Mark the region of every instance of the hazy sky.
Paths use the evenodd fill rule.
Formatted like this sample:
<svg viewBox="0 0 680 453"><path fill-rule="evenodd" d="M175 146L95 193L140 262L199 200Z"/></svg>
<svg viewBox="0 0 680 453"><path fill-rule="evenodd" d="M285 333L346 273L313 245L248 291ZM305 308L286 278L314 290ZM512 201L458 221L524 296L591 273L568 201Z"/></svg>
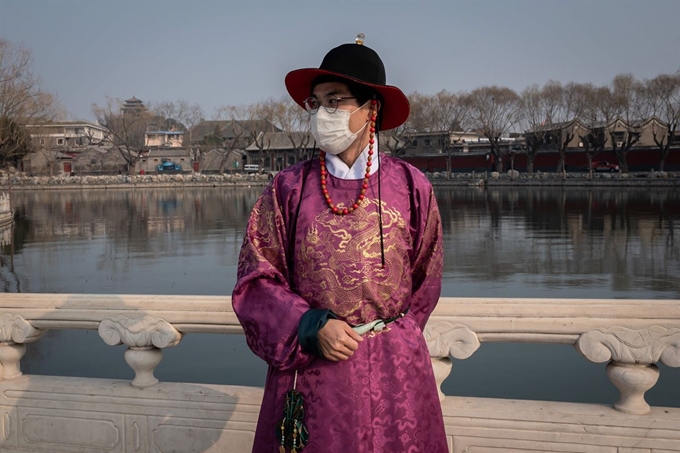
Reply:
<svg viewBox="0 0 680 453"><path fill-rule="evenodd" d="M463 91L486 85L502 85L519 91L534 83L541 85L549 80L588 82L605 85L618 73L630 72L640 79L680 70L680 0L409 0L255 0L193 1L167 0L0 0L0 36L33 49L35 72L41 76L45 88L56 95L73 118L92 119L91 104L105 102L106 96L124 99L135 96L145 102L184 99L201 105L209 119L218 106L249 104L285 94L284 77L289 70L318 66L328 49L353 40L360 31L366 34L366 45L377 51L386 64L388 83L399 86L404 92L436 93L441 90Z"/></svg>

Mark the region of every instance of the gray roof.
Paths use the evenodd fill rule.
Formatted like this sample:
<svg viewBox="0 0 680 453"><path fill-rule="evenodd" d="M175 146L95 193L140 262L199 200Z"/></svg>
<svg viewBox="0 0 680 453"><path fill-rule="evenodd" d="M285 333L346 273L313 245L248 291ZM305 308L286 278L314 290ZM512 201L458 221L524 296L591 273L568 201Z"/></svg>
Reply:
<svg viewBox="0 0 680 453"><path fill-rule="evenodd" d="M48 150L43 148L37 151L27 154L21 159L26 160L32 160L36 158L42 157L57 160L55 159L60 159L65 160L72 159L72 156L63 153L57 150Z"/></svg>
<svg viewBox="0 0 680 453"><path fill-rule="evenodd" d="M190 157L190 153L188 149L182 148L171 148L169 149L152 149L148 151L146 157L151 158L160 158L183 157Z"/></svg>
<svg viewBox="0 0 680 453"><path fill-rule="evenodd" d="M210 154L223 154L229 152L230 152L242 157L246 155L244 151L236 149L229 150L222 148L216 147L218 148L213 148L203 154L206 156Z"/></svg>
<svg viewBox="0 0 680 453"><path fill-rule="evenodd" d="M192 130L192 140L198 140L202 139L206 136L213 133L218 129L221 136L228 139L232 139L238 136L242 137L249 135L251 131L260 132L269 132L280 131L281 129L272 124L269 120L212 120L208 121L203 121L197 125Z"/></svg>
<svg viewBox="0 0 680 453"><path fill-rule="evenodd" d="M80 150L77 152L77 156L95 154L93 153L102 154L106 154L112 150L112 148L106 149L108 148L91 147L87 147L87 148ZM119 152L116 149L115 152Z"/></svg>
<svg viewBox="0 0 680 453"><path fill-rule="evenodd" d="M559 130L567 128L576 123L583 124L577 119L572 119L572 120L554 123L549 123L541 125L531 128L526 131L527 133L536 132L543 132L550 131Z"/></svg>
<svg viewBox="0 0 680 453"><path fill-rule="evenodd" d="M99 124L88 121L47 121L45 122L37 122L33 124L29 124L24 127L29 128L54 127L81 126L87 126L97 128L106 129L105 127Z"/></svg>
<svg viewBox="0 0 680 453"><path fill-rule="evenodd" d="M192 130L192 139L199 139L199 140L212 133L217 129L221 131L230 121L219 121L212 120L208 121L203 121L195 126Z"/></svg>
<svg viewBox="0 0 680 453"><path fill-rule="evenodd" d="M306 142L306 148L313 148L315 145L315 141L309 132L268 132L270 133L265 133L263 137L258 138L258 142L264 145L263 148L266 150L294 150L293 142L300 147L301 142ZM246 151L259 151L258 144L254 143L246 148Z"/></svg>

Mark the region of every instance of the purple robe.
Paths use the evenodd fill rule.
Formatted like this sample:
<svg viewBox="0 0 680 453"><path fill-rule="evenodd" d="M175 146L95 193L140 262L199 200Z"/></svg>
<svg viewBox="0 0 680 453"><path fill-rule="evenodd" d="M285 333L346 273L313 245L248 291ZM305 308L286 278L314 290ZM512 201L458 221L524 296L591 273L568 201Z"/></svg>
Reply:
<svg viewBox="0 0 680 453"><path fill-rule="evenodd" d="M257 453L277 453L280 443L278 428L283 417L284 394L293 387L294 371L298 369L297 390L304 396L305 422L309 432L309 442L303 451L308 453L415 452L443 453L448 451L441 410L430 358L422 331L440 296L442 269L441 221L431 184L419 170L396 158L381 155L380 172L371 176L366 196L356 211L344 216L332 214L321 192L319 160L301 163L278 173L252 209L239 259L238 280L232 298L234 309L243 327L249 347L269 365L253 450ZM347 361L333 362L304 351L297 340L299 319L311 308L331 309L336 316L353 326L375 320L391 318L408 309L407 315L390 324L382 332L365 335L357 350ZM327 187L334 204L346 208L357 199L363 181L340 179L328 174ZM385 264L382 268L378 207L378 173L381 178L382 218ZM302 198L294 241L291 232L301 194ZM301 175L310 167L304 189ZM295 259L286 259L290 252Z"/></svg>

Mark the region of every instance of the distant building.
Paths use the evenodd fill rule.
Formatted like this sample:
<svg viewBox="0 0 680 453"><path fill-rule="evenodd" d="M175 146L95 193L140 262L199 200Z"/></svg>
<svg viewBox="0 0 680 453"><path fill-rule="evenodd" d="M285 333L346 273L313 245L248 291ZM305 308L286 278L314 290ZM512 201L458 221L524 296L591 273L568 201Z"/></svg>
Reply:
<svg viewBox="0 0 680 453"><path fill-rule="evenodd" d="M192 128L191 135L192 144L214 146L225 146L242 149L253 143L253 138L260 133L279 132L282 130L267 120L211 120L209 121L203 121Z"/></svg>
<svg viewBox="0 0 680 453"><path fill-rule="evenodd" d="M242 172L247 161L247 157L245 152L240 150L228 150L221 148L214 148L204 152L197 156L193 164L195 166L194 171L210 174L219 173L227 173Z"/></svg>
<svg viewBox="0 0 680 453"><path fill-rule="evenodd" d="M51 122L28 124L26 128L30 135L34 146L38 149L51 149L55 148L66 149L93 146L101 146L110 144L109 133L108 129L100 125L86 121L71 121L69 122Z"/></svg>
<svg viewBox="0 0 680 453"><path fill-rule="evenodd" d="M145 134L145 147L154 148L181 148L183 144L184 131L147 131Z"/></svg>
<svg viewBox="0 0 680 453"><path fill-rule="evenodd" d="M446 131L435 131L431 132L426 132L409 134L405 137L406 145L399 154L406 155L438 154L446 151L451 144L450 133Z"/></svg>
<svg viewBox="0 0 680 453"><path fill-rule="evenodd" d="M489 140L481 134L475 131L431 131L408 134L408 133L400 135L400 140L406 143L401 148L397 155L402 156L428 156L440 154L457 153L467 153L471 152L484 153L488 152L490 148ZM509 147L517 139L508 137L505 137L500 140L504 147Z"/></svg>
<svg viewBox="0 0 680 453"><path fill-rule="evenodd" d="M58 150L54 149L41 149L37 151L30 153L23 157L20 166L20 170L30 175L39 176L57 176L65 174L70 174L72 171L72 156L65 154Z"/></svg>
<svg viewBox="0 0 680 453"><path fill-rule="evenodd" d="M127 163L117 148L104 148L99 147L95 148L87 148L75 156L72 161L72 172L78 176L87 175L104 175L109 174L111 175L126 172Z"/></svg>
<svg viewBox="0 0 680 453"><path fill-rule="evenodd" d="M194 171L193 163L193 159L188 149L180 148L174 148L170 149L151 149L143 153L141 158L137 162L135 168L135 173L155 174L165 172L163 165L170 170L168 164L181 167L179 170L171 169L173 173L188 173Z"/></svg>
<svg viewBox="0 0 680 453"><path fill-rule="evenodd" d="M125 100L123 106L121 106L121 111L124 113L134 113L144 111L146 108L142 101L133 96L132 98Z"/></svg>
<svg viewBox="0 0 680 453"><path fill-rule="evenodd" d="M315 141L309 132L270 132L260 135L256 141L245 149L248 155L248 162L251 164L257 164L265 171L279 171L298 162L310 158L315 145Z"/></svg>

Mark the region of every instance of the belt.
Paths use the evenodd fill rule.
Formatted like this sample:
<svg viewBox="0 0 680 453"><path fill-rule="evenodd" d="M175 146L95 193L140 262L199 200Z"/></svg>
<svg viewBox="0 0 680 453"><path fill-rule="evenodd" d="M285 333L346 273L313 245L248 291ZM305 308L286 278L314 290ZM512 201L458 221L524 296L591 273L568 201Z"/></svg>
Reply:
<svg viewBox="0 0 680 453"><path fill-rule="evenodd" d="M367 323L352 327L355 332L360 335L371 331L376 332L382 331L387 325L403 317L407 314L409 309L407 309L397 315L397 316L383 320L384 319L378 319Z"/></svg>

